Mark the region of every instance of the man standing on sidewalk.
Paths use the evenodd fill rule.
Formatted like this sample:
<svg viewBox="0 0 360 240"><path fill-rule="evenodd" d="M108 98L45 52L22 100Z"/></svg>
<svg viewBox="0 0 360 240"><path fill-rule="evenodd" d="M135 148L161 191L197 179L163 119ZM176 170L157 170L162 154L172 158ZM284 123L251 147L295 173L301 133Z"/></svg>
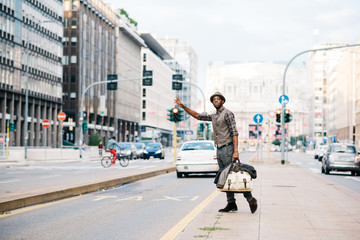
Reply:
<svg viewBox="0 0 360 240"><path fill-rule="evenodd" d="M223 106L226 100L224 96L220 92L216 92L210 97L210 101L216 109L216 114L200 114L191 109L187 107L182 103L178 97L176 97L175 102L178 106L182 108L190 115L195 118L199 120L206 121L212 121L213 128L214 134L214 138L215 144L217 148L217 159L220 170L224 168L233 161L239 160L238 145L238 133L236 127L236 123L234 114ZM237 211L236 199L233 192L226 192L227 198L227 204L225 208L219 210L219 212L224 212ZM243 194L247 200L249 204L251 212L254 213L257 208L257 200L252 196L251 192L248 192Z"/></svg>

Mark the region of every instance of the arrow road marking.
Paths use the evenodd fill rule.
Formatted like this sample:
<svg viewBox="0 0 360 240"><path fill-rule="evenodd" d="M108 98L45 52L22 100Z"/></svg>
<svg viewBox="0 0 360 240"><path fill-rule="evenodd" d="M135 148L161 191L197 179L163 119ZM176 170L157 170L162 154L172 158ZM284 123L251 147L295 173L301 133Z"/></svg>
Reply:
<svg viewBox="0 0 360 240"><path fill-rule="evenodd" d="M116 196L98 196L97 198L92 200L93 201L100 201L104 199L111 198L116 198Z"/></svg>

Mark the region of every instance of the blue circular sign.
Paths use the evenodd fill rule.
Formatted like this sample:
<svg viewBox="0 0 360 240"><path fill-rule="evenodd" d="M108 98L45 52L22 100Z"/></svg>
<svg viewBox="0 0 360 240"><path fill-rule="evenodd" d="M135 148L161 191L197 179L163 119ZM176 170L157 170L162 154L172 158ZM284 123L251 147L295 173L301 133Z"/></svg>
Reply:
<svg viewBox="0 0 360 240"><path fill-rule="evenodd" d="M279 99L280 104L282 104L286 105L289 101L289 97L286 95L281 95Z"/></svg>
<svg viewBox="0 0 360 240"><path fill-rule="evenodd" d="M260 114L256 114L253 119L255 123L259 124L262 123L263 119L263 116Z"/></svg>

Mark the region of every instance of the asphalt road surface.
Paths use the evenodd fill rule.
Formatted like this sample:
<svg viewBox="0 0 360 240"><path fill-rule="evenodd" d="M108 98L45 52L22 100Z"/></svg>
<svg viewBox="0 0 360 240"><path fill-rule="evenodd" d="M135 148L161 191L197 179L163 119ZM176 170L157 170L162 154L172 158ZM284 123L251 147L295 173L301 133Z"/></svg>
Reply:
<svg viewBox="0 0 360 240"><path fill-rule="evenodd" d="M124 185L120 187L88 194L51 203L38 205L13 211L8 214L0 215L0 239L109 239L159 239L217 189L213 183L214 174L202 175L191 175L187 178L176 178L176 172L166 174ZM239 155L244 162L254 154L248 153ZM239 196L240 202L247 204L243 198ZM227 201L224 193L224 207Z"/></svg>

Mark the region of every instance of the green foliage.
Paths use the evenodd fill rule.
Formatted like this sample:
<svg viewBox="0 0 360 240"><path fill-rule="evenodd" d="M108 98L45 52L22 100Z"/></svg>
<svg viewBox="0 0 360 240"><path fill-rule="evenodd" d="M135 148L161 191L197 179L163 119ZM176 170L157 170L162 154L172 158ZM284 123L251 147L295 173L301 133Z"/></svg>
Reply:
<svg viewBox="0 0 360 240"><path fill-rule="evenodd" d="M134 24L136 27L138 25L138 21L137 23L134 19L130 18L129 19L131 24Z"/></svg>
<svg viewBox="0 0 360 240"><path fill-rule="evenodd" d="M124 9L120 9L120 14L123 15L124 15L128 18L129 18L128 15L128 14Z"/></svg>
<svg viewBox="0 0 360 240"><path fill-rule="evenodd" d="M90 137L89 142L89 146L98 146L99 142L102 141L102 137L100 135L96 134L92 134Z"/></svg>
<svg viewBox="0 0 360 240"><path fill-rule="evenodd" d="M278 139L277 139L273 141L272 144L277 145L279 146L281 143L282 142Z"/></svg>

